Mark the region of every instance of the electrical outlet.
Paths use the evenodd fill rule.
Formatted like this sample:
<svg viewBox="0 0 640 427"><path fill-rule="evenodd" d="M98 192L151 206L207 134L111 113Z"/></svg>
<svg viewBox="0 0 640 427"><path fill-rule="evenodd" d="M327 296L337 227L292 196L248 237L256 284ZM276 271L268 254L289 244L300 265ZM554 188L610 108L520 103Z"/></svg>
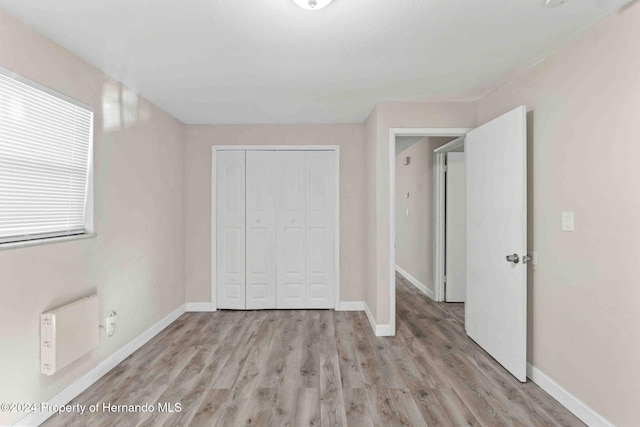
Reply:
<svg viewBox="0 0 640 427"><path fill-rule="evenodd" d="M111 310L107 315L106 320L106 325L105 329L106 329L107 336L111 337L115 332L117 320L117 314L115 310Z"/></svg>

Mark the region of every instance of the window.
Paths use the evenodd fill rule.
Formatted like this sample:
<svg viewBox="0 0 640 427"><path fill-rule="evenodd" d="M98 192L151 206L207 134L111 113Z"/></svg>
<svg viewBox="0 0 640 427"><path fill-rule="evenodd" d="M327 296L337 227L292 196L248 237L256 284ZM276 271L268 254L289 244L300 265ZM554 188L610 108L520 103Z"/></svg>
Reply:
<svg viewBox="0 0 640 427"><path fill-rule="evenodd" d="M92 232L91 192L92 144L93 114L91 108L0 68L0 244L83 234Z"/></svg>

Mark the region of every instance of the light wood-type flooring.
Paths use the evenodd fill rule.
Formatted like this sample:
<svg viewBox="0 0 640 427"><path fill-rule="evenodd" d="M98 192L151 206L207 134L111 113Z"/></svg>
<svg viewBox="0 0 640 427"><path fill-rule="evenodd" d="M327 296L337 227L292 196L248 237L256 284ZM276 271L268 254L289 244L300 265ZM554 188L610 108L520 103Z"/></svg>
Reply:
<svg viewBox="0 0 640 427"><path fill-rule="evenodd" d="M464 334L463 304L434 303L399 276L397 282L397 337L375 338L364 313L296 310L199 313L187 313L71 402L83 404L181 404L181 412L69 414L55 415L44 425L59 426L304 426L578 426L581 422L532 382L520 384Z"/></svg>

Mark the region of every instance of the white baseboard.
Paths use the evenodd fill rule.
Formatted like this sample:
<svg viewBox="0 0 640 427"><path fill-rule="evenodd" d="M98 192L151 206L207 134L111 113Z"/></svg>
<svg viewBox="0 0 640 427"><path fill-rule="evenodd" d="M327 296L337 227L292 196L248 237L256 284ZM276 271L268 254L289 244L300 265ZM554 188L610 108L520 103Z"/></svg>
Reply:
<svg viewBox="0 0 640 427"><path fill-rule="evenodd" d="M186 312L214 312L217 310L216 309L211 302L192 302L190 303L186 303Z"/></svg>
<svg viewBox="0 0 640 427"><path fill-rule="evenodd" d="M367 304L365 302L364 306L364 310L367 317L376 336L394 336L393 331L390 324L386 324L378 325L375 320Z"/></svg>
<svg viewBox="0 0 640 427"><path fill-rule="evenodd" d="M435 296L434 292L425 285L418 280L396 264L395 269L399 273L419 290L423 293L430 298L435 301Z"/></svg>
<svg viewBox="0 0 640 427"><path fill-rule="evenodd" d="M613 427L614 425L565 389L541 371L529 363L527 365L527 376L534 382L582 421L590 427Z"/></svg>
<svg viewBox="0 0 640 427"><path fill-rule="evenodd" d="M180 317L185 312L186 308L184 304L171 313L133 340L121 348L99 364L46 402L48 407L64 405L72 400L125 359L156 335ZM56 412L32 412L15 423L16 426L37 426L43 423Z"/></svg>
<svg viewBox="0 0 640 427"><path fill-rule="evenodd" d="M364 301L342 301L336 306L335 310L338 311L365 311L365 305Z"/></svg>

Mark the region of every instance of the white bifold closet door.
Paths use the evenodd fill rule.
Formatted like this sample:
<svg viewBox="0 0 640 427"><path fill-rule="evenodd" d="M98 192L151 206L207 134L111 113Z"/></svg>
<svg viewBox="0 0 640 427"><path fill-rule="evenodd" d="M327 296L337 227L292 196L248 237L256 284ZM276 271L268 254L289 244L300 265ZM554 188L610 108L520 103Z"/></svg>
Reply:
<svg viewBox="0 0 640 427"><path fill-rule="evenodd" d="M335 270L335 223L336 219L335 208L335 164L333 151L310 151L306 153L307 167L306 219L307 226L306 237L306 275L307 281L306 308L334 308Z"/></svg>
<svg viewBox="0 0 640 427"><path fill-rule="evenodd" d="M275 163L276 151L246 151L246 309L264 309L275 308L276 304L276 207L275 196L276 170Z"/></svg>
<svg viewBox="0 0 640 427"><path fill-rule="evenodd" d="M245 309L245 150L237 151L222 151L218 153L216 173L216 274L217 307L224 309Z"/></svg>
<svg viewBox="0 0 640 427"><path fill-rule="evenodd" d="M248 151L219 151L217 165L217 246L217 307L224 309L273 309L334 308L335 266L335 171L333 151ZM241 172L245 181L237 176L239 163L242 167ZM246 203L240 207L238 199ZM239 246L240 237L243 245Z"/></svg>
<svg viewBox="0 0 640 427"><path fill-rule="evenodd" d="M306 152L302 151L277 151L278 175L276 187L278 204L277 226L277 308L306 308L306 206L307 181L306 172Z"/></svg>

